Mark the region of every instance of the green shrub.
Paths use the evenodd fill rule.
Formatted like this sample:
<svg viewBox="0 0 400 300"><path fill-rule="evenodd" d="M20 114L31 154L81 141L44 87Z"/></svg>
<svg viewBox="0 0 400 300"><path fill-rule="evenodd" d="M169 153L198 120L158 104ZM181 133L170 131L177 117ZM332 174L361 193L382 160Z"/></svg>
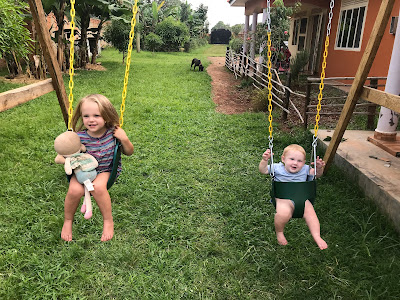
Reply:
<svg viewBox="0 0 400 300"><path fill-rule="evenodd" d="M237 53L240 53L243 45L243 40L240 38L234 38L230 40L229 45L230 49Z"/></svg>
<svg viewBox="0 0 400 300"><path fill-rule="evenodd" d="M163 51L179 51L180 48L183 47L184 43L189 40L189 33L187 26L179 21L176 20L172 17L168 17L161 22L156 25L155 32L158 36L160 36L163 42L163 45L160 50Z"/></svg>
<svg viewBox="0 0 400 300"><path fill-rule="evenodd" d="M298 81L298 78L300 73L307 64L309 60L309 55L308 51L300 51L302 52L298 52L295 57L291 60L290 65L290 71L293 80Z"/></svg>
<svg viewBox="0 0 400 300"><path fill-rule="evenodd" d="M268 91L267 89L263 89L261 90L257 90L253 91L251 98L251 106L253 111L256 112L266 112L268 109Z"/></svg>
<svg viewBox="0 0 400 300"><path fill-rule="evenodd" d="M150 33L145 37L145 41L144 39L146 49L147 49L154 52L155 51L159 50L162 47L163 43L161 37L154 33Z"/></svg>

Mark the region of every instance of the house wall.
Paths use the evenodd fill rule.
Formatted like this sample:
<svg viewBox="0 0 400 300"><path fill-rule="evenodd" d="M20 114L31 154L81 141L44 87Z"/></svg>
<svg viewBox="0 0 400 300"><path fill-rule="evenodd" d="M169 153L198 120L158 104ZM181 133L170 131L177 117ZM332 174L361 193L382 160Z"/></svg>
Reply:
<svg viewBox="0 0 400 300"><path fill-rule="evenodd" d="M370 0L367 8L366 21L363 34L361 47L360 51L347 51L339 49L334 49L335 45L339 14L340 14L341 0L338 0L336 4L333 12L335 16L332 25L327 61L326 77L354 77L368 42L376 18L382 1ZM395 35L389 33L390 25L390 19L387 25L379 48L373 64L369 74L369 76L387 76ZM400 0L396 0L391 16L399 16Z"/></svg>

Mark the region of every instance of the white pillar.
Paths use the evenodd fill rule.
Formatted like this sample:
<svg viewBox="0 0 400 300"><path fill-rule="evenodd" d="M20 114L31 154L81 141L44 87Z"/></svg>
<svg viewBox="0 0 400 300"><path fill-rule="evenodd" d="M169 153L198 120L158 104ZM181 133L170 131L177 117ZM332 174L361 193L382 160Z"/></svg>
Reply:
<svg viewBox="0 0 400 300"><path fill-rule="evenodd" d="M264 49L267 44L267 42L265 41L261 43L260 44L260 48L259 50L260 58L259 62L260 66L262 65L264 61L264 56L263 58L262 53ZM267 9L265 8L264 7L263 12L262 23L265 24L267 17Z"/></svg>
<svg viewBox="0 0 400 300"><path fill-rule="evenodd" d="M246 54L248 49L247 45L247 41L249 25L249 16L247 15L245 16L244 33L244 38L243 49L243 53Z"/></svg>
<svg viewBox="0 0 400 300"><path fill-rule="evenodd" d="M243 39L244 39L243 44L243 51L242 55L240 71L241 75L245 74L246 76L246 71L247 59L245 59L246 54L247 56L248 49L247 45L248 45L247 41L249 25L249 16L245 14L244 36Z"/></svg>
<svg viewBox="0 0 400 300"><path fill-rule="evenodd" d="M250 51L250 57L253 61L255 57L255 43L257 27L257 19L258 13L253 13L252 22L251 38Z"/></svg>
<svg viewBox="0 0 400 300"><path fill-rule="evenodd" d="M391 59L388 72L386 84L385 91L386 92L397 95L400 95L400 22L397 23L396 33L392 53ZM381 106L378 123L375 132L381 134L388 136L392 136L393 140L397 139L396 138L396 130L399 118L399 114L387 108Z"/></svg>

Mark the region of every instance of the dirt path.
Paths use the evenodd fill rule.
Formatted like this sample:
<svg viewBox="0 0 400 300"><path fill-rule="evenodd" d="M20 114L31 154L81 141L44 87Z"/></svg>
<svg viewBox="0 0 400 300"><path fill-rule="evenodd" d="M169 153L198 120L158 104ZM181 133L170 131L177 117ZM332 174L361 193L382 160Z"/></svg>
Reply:
<svg viewBox="0 0 400 300"><path fill-rule="evenodd" d="M243 89L237 88L240 86L241 80L235 78L234 74L225 67L225 57L208 57L211 63L207 68L207 71L211 78L213 100L217 105L216 110L221 113L228 114L233 114L242 113L248 111L251 106L250 104L249 93L247 89Z"/></svg>

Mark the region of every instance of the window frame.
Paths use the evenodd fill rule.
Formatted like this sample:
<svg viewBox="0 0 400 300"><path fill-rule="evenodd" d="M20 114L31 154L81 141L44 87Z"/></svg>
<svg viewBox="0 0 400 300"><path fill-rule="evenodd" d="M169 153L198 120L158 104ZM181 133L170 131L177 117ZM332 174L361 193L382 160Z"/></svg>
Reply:
<svg viewBox="0 0 400 300"><path fill-rule="evenodd" d="M367 19L367 13L369 1L367 0L365 1L353 1L360 3L348 4L342 4L339 16L335 42L334 47L335 50L349 51L353 51L360 52L361 50L365 26ZM338 46L339 39L343 39L341 28L343 18L347 19L347 15L350 10L351 13L350 24L354 22L353 16L355 9L365 8L361 28L359 39L358 47L346 47ZM357 21L353 35L354 35L354 44L358 43L356 39L359 19L360 9L358 13ZM350 35L347 36L348 40ZM349 42L347 40L346 44Z"/></svg>
<svg viewBox="0 0 400 300"><path fill-rule="evenodd" d="M294 19L293 25L293 29L292 46L297 46L297 51L303 51L306 47L307 39L307 35L309 22L309 18L308 16L305 16ZM305 25L304 30L305 31L301 32L302 26L302 21L305 20ZM302 44L300 44L300 38L304 39ZM299 49L299 45L300 46L302 45L303 49Z"/></svg>

